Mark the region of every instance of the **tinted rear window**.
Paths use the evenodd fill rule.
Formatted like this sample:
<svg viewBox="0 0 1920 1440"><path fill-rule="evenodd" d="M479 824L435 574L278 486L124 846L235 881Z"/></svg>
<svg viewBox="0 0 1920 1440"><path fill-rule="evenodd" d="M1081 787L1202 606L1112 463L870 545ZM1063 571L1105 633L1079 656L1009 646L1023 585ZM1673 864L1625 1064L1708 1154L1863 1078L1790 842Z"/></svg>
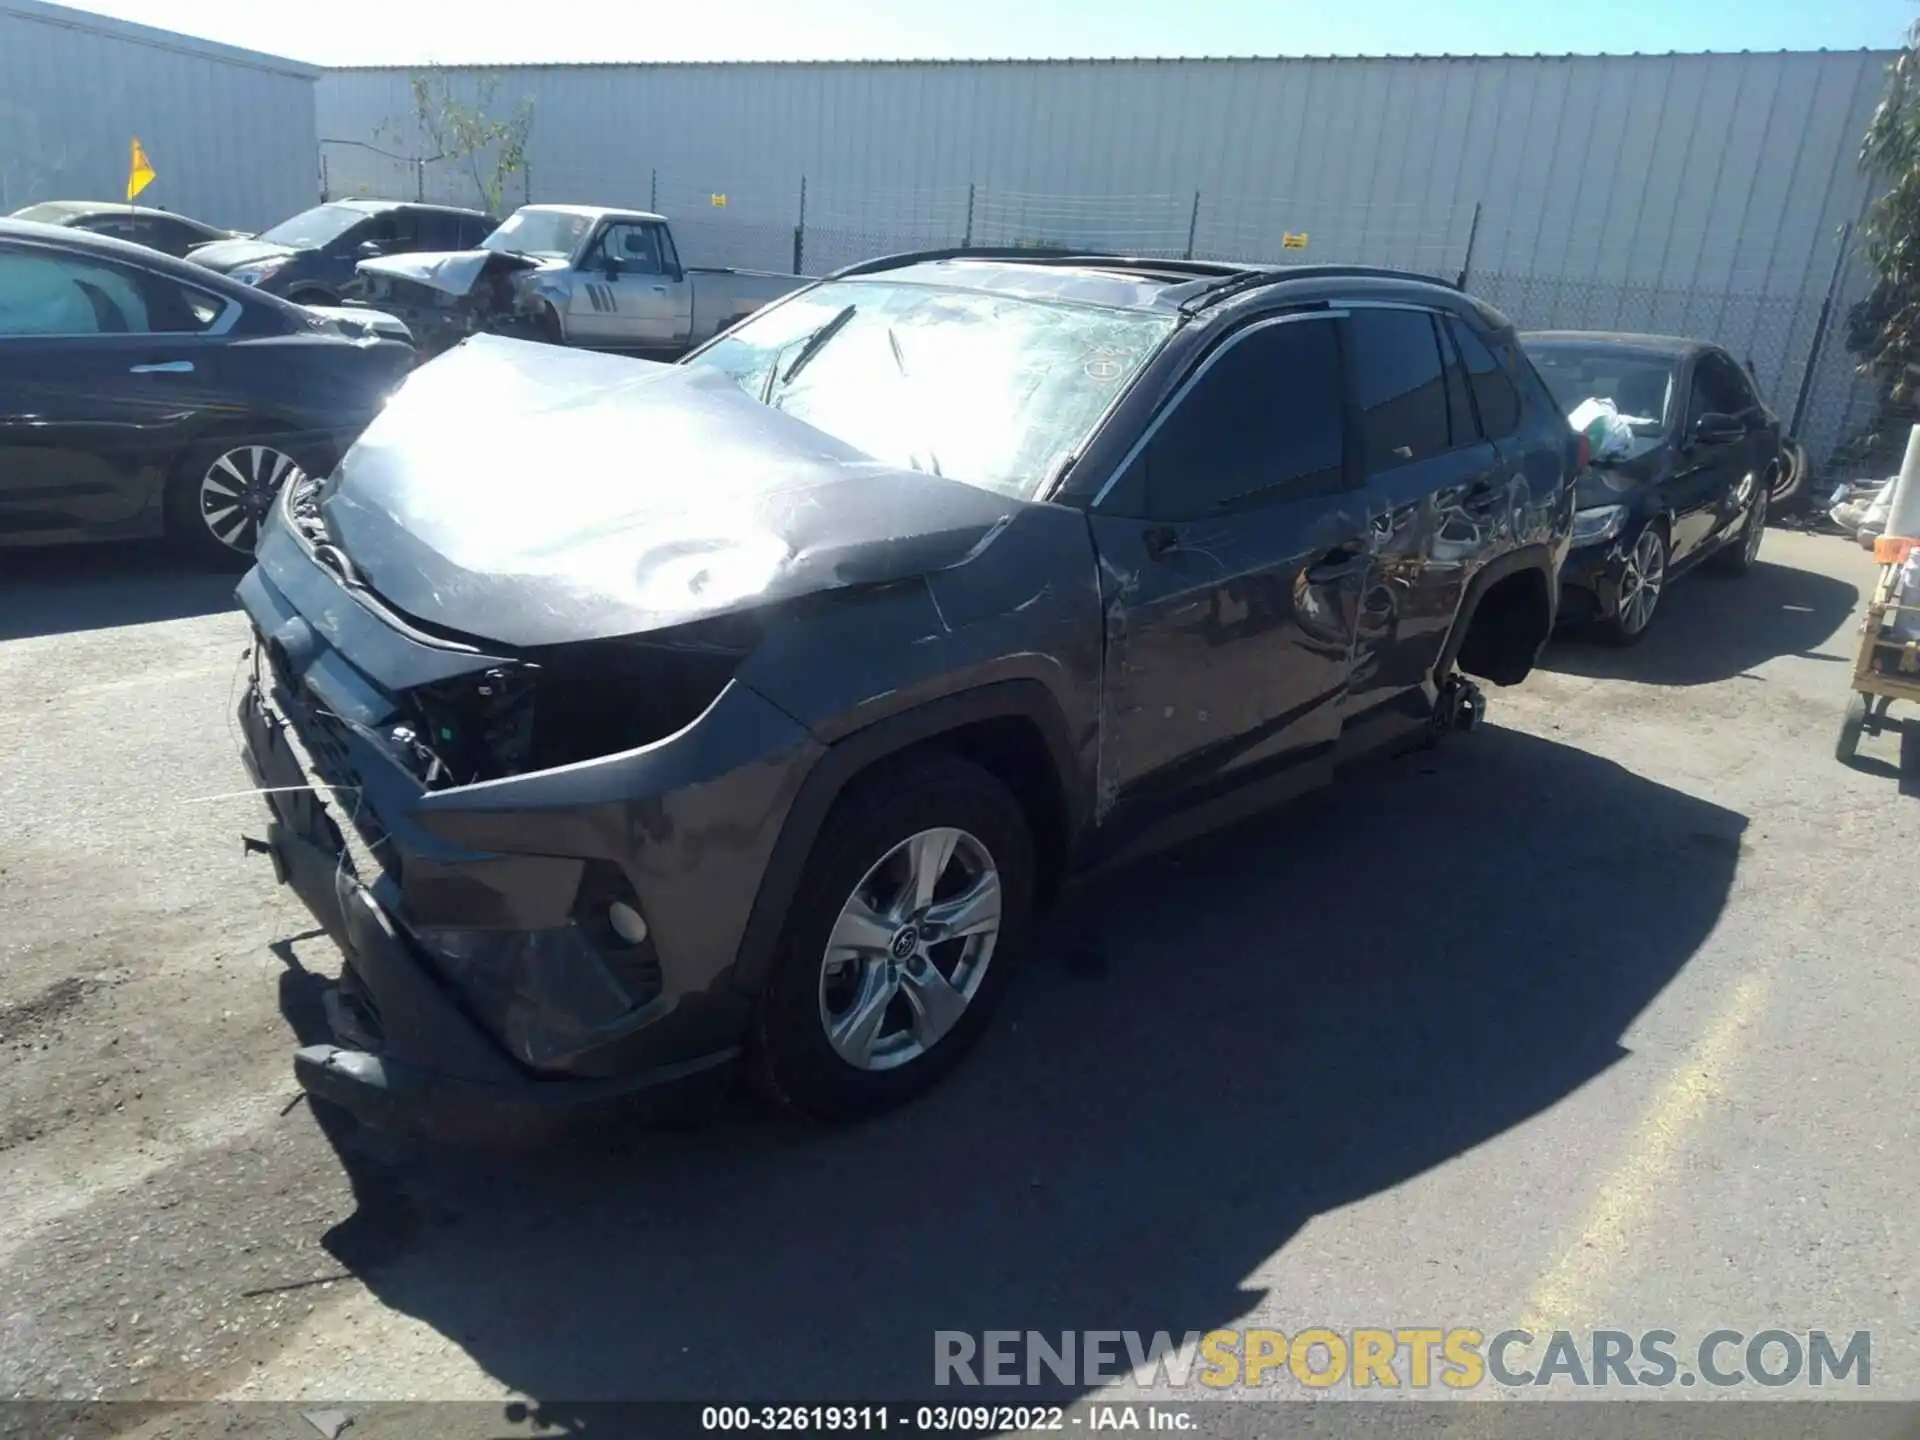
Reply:
<svg viewBox="0 0 1920 1440"><path fill-rule="evenodd" d="M1521 405L1518 393L1501 360L1471 326L1451 320L1452 333L1461 351L1482 430L1489 439L1500 439L1513 433L1520 424Z"/></svg>

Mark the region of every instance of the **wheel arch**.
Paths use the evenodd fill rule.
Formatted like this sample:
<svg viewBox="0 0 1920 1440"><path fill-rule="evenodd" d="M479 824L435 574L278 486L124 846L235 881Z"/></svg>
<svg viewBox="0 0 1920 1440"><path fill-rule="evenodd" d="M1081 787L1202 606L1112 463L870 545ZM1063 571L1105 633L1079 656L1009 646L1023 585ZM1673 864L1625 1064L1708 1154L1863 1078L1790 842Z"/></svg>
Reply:
<svg viewBox="0 0 1920 1440"><path fill-rule="evenodd" d="M1036 901L1041 909L1057 894L1085 813L1085 799L1075 782L1075 751L1065 717L1056 699L1041 680L1015 678L937 698L877 720L835 741L801 782L763 874L736 957L736 973L743 985L756 990L765 980L784 921L816 843L836 804L850 789L884 768L909 762L913 752L939 748L980 765L1004 781L1027 815L1037 858Z"/></svg>
<svg viewBox="0 0 1920 1440"><path fill-rule="evenodd" d="M1489 562L1469 582L1433 676L1438 683L1454 666L1502 687L1522 683L1551 634L1558 612L1558 574L1551 549L1543 544L1515 549Z"/></svg>

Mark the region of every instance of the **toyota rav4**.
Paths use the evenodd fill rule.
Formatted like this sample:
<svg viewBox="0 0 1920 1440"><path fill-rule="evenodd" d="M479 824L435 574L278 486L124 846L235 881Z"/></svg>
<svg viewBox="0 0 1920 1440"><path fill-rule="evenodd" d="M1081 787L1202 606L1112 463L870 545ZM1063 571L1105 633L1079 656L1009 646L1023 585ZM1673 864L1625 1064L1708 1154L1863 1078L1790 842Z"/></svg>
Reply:
<svg viewBox="0 0 1920 1440"><path fill-rule="evenodd" d="M371 1123L447 1136L501 1134L703 1084L743 1066L776 1099L819 1118L874 1112L927 1088L977 1039L1018 967L1028 930L1070 877L1300 793L1361 753L1428 742L1479 717L1479 678L1519 683L1551 632L1583 449L1499 314L1445 283L1355 267L1260 268L1102 256L971 251L875 260L806 287L670 366L479 335L418 370L330 475L288 488L239 592L255 631L253 679L241 703L246 759L272 815L259 847L341 947L347 963L326 1004L335 1042L297 1051L299 1082Z"/></svg>

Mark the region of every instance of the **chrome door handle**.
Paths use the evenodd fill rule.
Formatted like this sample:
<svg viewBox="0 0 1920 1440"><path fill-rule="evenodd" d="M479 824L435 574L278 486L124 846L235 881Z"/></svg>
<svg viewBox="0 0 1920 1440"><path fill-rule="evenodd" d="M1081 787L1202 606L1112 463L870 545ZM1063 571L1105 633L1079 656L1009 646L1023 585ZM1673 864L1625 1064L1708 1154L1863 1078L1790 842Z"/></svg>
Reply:
<svg viewBox="0 0 1920 1440"><path fill-rule="evenodd" d="M159 362L136 365L130 368L130 374L149 374L156 373L179 374L192 373L195 367L192 361L179 361Z"/></svg>
<svg viewBox="0 0 1920 1440"><path fill-rule="evenodd" d="M657 285L651 288L655 294L663 295L667 293L665 285Z"/></svg>

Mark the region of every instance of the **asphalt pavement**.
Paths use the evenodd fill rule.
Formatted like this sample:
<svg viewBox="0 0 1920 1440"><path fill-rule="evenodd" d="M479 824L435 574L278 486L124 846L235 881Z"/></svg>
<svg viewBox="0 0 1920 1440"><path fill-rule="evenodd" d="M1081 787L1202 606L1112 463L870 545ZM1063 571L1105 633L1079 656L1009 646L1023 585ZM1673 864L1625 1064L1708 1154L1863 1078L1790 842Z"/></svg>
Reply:
<svg viewBox="0 0 1920 1440"><path fill-rule="evenodd" d="M815 1130L742 1105L690 1129L624 1129L514 1157L433 1153L317 1117L290 1080L293 1036L318 1033L317 986L338 957L239 837L262 826L229 719L245 632L226 576L206 576L148 548L0 557L0 1257L0 1397L340 1403L466 1398L499 1415L516 1400L579 1434L594 1428L568 1405L599 1399L1009 1399L932 1389L936 1332L1478 1329L1674 1331L1681 1352L1712 1330L1871 1333L1871 1389L1847 1381L1828 1396L1920 1399L1920 1245L1914 1240L1920 950L1907 938L1920 805L1896 777L1897 735L1868 741L1854 768L1832 758L1871 560L1842 539L1774 530L1751 577L1682 580L1645 645L1625 652L1559 642L1526 686L1490 694L1488 725L1436 752L1375 764L1318 797L1083 889L1058 933L1098 937L1097 957L1044 945L972 1060L923 1103L859 1128ZM1278 1373L1273 1389L1156 1383L1054 1386L1060 1402L1327 1397ZM1666 1400L1820 1393L1750 1385L1661 1391ZM1560 1382L1520 1389L1561 1400L1599 1393Z"/></svg>

